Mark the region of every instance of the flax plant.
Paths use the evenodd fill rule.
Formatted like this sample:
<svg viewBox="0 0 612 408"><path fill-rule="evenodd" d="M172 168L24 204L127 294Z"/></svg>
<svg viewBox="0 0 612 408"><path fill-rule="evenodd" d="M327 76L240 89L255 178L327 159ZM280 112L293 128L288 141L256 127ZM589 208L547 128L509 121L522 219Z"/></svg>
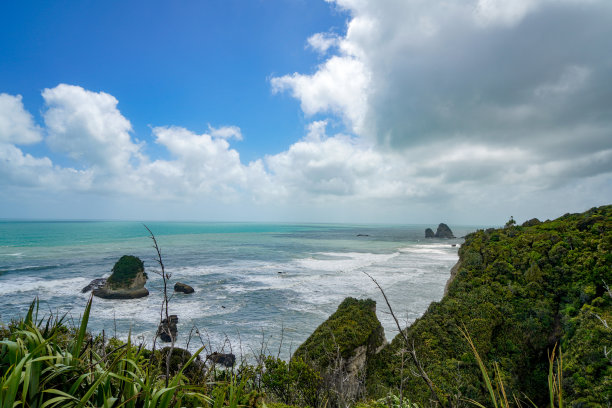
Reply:
<svg viewBox="0 0 612 408"><path fill-rule="evenodd" d="M211 400L188 381L183 372L194 360L205 347L200 348L189 360L176 375L169 379L167 386L148 365L143 363L143 349L134 347L129 336L127 343L108 353L97 353L93 340L86 332L92 301L90 297L79 325L71 335L63 324L63 318L48 318L45 325L37 321L38 301L33 301L25 318L11 326L9 339L0 340L0 408L28 407L37 408L70 407L124 407L128 408L143 407L147 408L181 406L181 401L187 398L206 406Z"/></svg>

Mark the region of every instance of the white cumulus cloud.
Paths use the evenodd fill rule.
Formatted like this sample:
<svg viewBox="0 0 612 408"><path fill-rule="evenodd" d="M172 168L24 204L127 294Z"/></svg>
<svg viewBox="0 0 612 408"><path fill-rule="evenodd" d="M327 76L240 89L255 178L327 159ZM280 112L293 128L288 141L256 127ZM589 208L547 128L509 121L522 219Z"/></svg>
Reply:
<svg viewBox="0 0 612 408"><path fill-rule="evenodd" d="M4 93L0 93L0 143L9 143L23 145L36 143L42 140L41 129L34 122L31 114L24 109L21 95L12 96Z"/></svg>
<svg viewBox="0 0 612 408"><path fill-rule="evenodd" d="M113 96L103 92L93 92L74 85L60 84L54 88L46 89L42 92L47 108L43 113L48 136L46 141L53 150L64 153L85 166L92 166L98 171L104 173L122 173L129 169L140 156L140 146L132 141L130 134L132 130L131 124L120 112L117 107L118 101Z"/></svg>

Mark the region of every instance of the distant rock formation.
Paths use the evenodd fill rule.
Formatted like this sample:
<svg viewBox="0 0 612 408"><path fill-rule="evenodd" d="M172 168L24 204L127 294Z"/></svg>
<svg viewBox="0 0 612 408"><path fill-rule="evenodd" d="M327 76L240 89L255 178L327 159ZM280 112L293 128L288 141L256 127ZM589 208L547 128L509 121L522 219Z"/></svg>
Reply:
<svg viewBox="0 0 612 408"><path fill-rule="evenodd" d="M187 294L194 293L194 288L189 285L183 283L177 282L174 286L174 291L177 292L181 292Z"/></svg>
<svg viewBox="0 0 612 408"><path fill-rule="evenodd" d="M144 297L149 294L148 290L144 287L147 279L147 275L144 271L144 264L139 258L129 255L123 255L117 262L112 269L113 273L106 280L103 285L93 288L93 294L98 297L108 299L132 299Z"/></svg>
<svg viewBox="0 0 612 408"><path fill-rule="evenodd" d="M451 230L446 224L442 223L440 223L435 234L431 228L427 228L425 231L425 238L455 238Z"/></svg>
<svg viewBox="0 0 612 408"><path fill-rule="evenodd" d="M440 223L437 229L435 236L437 238L455 238L451 230L446 224L442 223Z"/></svg>

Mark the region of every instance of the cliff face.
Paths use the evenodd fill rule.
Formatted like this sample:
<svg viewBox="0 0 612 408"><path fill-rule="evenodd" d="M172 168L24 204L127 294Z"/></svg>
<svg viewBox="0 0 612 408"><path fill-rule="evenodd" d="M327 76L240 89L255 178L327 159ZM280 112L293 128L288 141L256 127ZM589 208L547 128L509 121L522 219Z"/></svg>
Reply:
<svg viewBox="0 0 612 408"><path fill-rule="evenodd" d="M421 364L437 388L438 395L448 403L464 398L486 401L488 397L474 356L458 328L466 326L481 356L489 364L489 373L493 372L492 362L498 362L508 393L525 394L538 405L546 405L547 391L548 355L556 347L561 347L563 358L563 392L567 404L605 404L612 399L612 361L603 354L612 347L612 328L603 323L612 321L612 294L605 286L612 287L612 206L604 206L579 214L568 214L554 221L526 223L522 226L510 225L503 229L480 231L468 235L459 252L460 258L441 302L432 304L424 315L406 330L412 347L412 341ZM368 363L367 385L370 396L383 396L390 390L398 392L401 377L405 379L403 390L412 400L427 404L431 395L424 381L409 372L416 371L407 357L403 341L398 336Z"/></svg>

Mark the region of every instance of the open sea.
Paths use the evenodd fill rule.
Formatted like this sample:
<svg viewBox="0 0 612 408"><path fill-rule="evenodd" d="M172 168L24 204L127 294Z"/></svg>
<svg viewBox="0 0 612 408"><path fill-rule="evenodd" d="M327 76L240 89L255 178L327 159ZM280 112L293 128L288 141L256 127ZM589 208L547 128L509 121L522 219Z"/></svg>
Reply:
<svg viewBox="0 0 612 408"><path fill-rule="evenodd" d="M463 240L424 239L424 229L436 225L367 225L151 222L146 225L156 234L167 272L172 273L170 291L177 280L195 288L195 294L172 294L169 313L179 315L179 337L177 346L193 350L204 344L211 349L247 357L262 350L285 358L331 315L345 297L372 298L377 301L377 315L383 324L388 341L398 333L377 286L362 272L370 273L384 289L397 315L404 324L409 324L422 315L430 303L441 299L451 268L458 259L457 251ZM0 324L25 315L29 305L37 296L40 301L40 315L68 313L68 319L77 322L90 295L80 292L92 279L108 276L115 262L124 254L134 255L144 260L149 279L146 285L150 292L149 297L132 300L106 300L95 297L88 327L90 331L126 339L130 330L135 341L151 345L159 320L162 301L162 278L153 272L158 270L151 240L143 224L135 222L82 222L0 221ZM461 237L477 228L451 225L454 235Z"/></svg>

